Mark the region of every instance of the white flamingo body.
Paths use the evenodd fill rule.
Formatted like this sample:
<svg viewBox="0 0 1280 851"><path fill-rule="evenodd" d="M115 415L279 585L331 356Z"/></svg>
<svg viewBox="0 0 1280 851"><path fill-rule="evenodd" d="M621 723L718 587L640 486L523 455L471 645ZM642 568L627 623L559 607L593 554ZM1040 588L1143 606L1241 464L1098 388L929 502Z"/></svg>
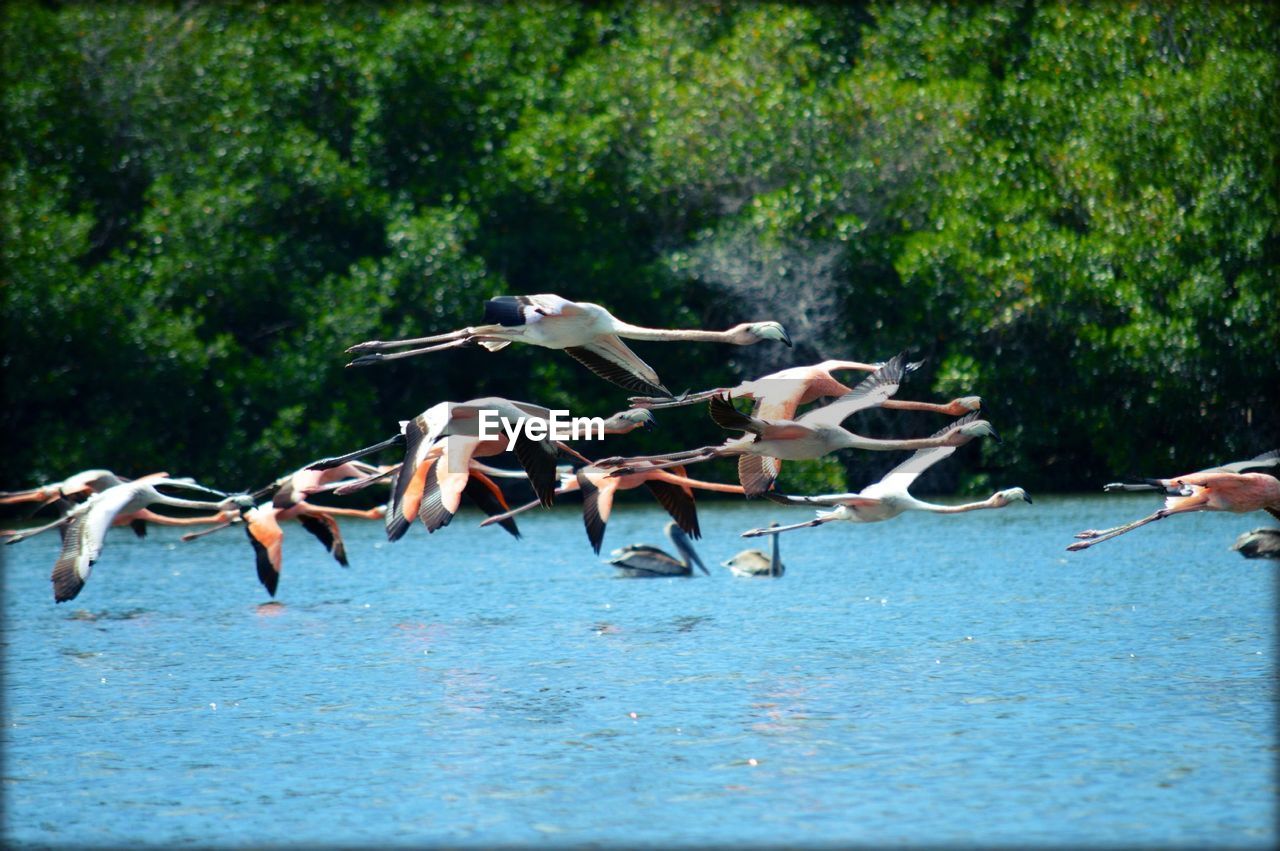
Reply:
<svg viewBox="0 0 1280 851"><path fill-rule="evenodd" d="M152 505L159 504L182 508L223 511L232 507L237 498L231 497L217 503L184 499L167 495L156 490L155 484L163 484L209 492L214 492L185 480L168 480L165 474L157 474L112 487L95 495L72 511L56 525L67 525L62 548L53 570L52 579L56 603L77 597L102 551L106 535L117 516L141 511ZM22 539L26 535L14 537L9 543Z"/></svg>
<svg viewBox="0 0 1280 851"><path fill-rule="evenodd" d="M1032 502L1022 487L998 491L986 500L958 505L945 505L923 501L909 494L909 487L929 467L954 453L956 445L944 445L919 450L905 461L894 468L879 481L856 493L833 494L813 496L789 496L769 494L765 497L781 504L796 505L825 506L831 510L817 510L815 519L804 523L753 530L743 533L743 537L755 537L838 521L866 523L890 520L908 511L923 511L942 514L953 514L985 509L1002 508L1015 501ZM938 433L944 433L955 424Z"/></svg>
<svg viewBox="0 0 1280 851"><path fill-rule="evenodd" d="M514 434L506 429L520 419L551 420L552 410L539 405L496 397L484 397L460 403L442 401L411 420L401 422L398 434L375 445L311 465L313 469L327 469L393 446L404 446L404 456L393 485L393 492L386 516L388 539L394 541L405 535L414 516L421 517L430 532L449 524L473 479L485 489L472 494L493 509L490 514L508 510L496 485L485 474L475 460L513 450L541 503L549 507L555 496L557 457L563 453L589 464L588 460L549 434L543 439L531 439L525 430L516 428ZM626 410L604 420L604 434L617 434L652 425L653 417L648 411ZM495 438L482 438L479 433L482 422L492 426L496 419L498 426ZM491 419L482 417L485 411L495 414ZM518 534L512 524L507 531Z"/></svg>
<svg viewBox="0 0 1280 851"><path fill-rule="evenodd" d="M668 400L648 397L631 397L632 404L637 407L660 409L692 404L727 394L733 398L745 398L753 400L752 416L767 420L793 420L800 406L812 403L824 397L843 397L854 390L834 377L834 372L850 370L873 372L885 365L842 360L827 360L817 364L787 368L758 378L742 382L731 388L719 388ZM968 395L942 404L891 399L884 400L880 406L889 409L929 411L958 417L981 408L981 397ZM904 368L909 372L919 364L909 364Z"/></svg>
<svg viewBox="0 0 1280 851"><path fill-rule="evenodd" d="M613 475L622 475L648 467L657 469L727 456L739 456L739 478L748 496L760 495L768 491L778 476L782 460L813 460L842 449L851 448L878 450L917 449L944 446L958 446L980 436L996 436L989 422L977 419L974 410L929 438L888 440L865 437L843 428L841 423L859 411L879 406L896 392L905 372L905 357L900 354L878 369L849 393L826 406L809 411L794 420L770 420L743 414L735 409L727 397L714 397L709 406L712 419L723 428L746 432L746 436L728 441L722 445L652 456L606 459L598 463L616 468Z"/></svg>
<svg viewBox="0 0 1280 851"><path fill-rule="evenodd" d="M30 502L48 503L63 498L74 500L81 500L91 495L126 482L111 471L104 469L92 469L79 472L59 482L50 483L31 489L13 492L0 492L0 504L12 504Z"/></svg>
<svg viewBox="0 0 1280 851"><path fill-rule="evenodd" d="M366 341L347 350L359 356L349 365L366 365L475 343L495 352L515 341L566 352L601 377L625 388L670 397L655 371L622 342L622 338L658 341L707 341L746 345L776 339L790 346L790 338L777 322L744 323L724 331L653 329L621 322L602 306L587 302L573 302L552 293L526 296L501 296L485 302L485 324L439 335L395 341ZM383 351L418 346L387 355Z"/></svg>

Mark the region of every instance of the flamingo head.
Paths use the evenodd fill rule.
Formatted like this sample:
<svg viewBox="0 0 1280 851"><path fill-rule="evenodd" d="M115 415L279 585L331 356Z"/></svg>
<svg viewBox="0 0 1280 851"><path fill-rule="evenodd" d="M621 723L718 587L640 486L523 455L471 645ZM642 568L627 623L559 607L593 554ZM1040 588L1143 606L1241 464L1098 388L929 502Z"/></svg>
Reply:
<svg viewBox="0 0 1280 851"><path fill-rule="evenodd" d="M977 419L957 427L948 434L946 440L946 445L959 446L979 437L990 437L998 443L1002 442L992 425L986 420Z"/></svg>
<svg viewBox="0 0 1280 851"><path fill-rule="evenodd" d="M792 347L792 342L784 327L780 323L773 321L763 321L765 322L745 323L732 329L734 341L741 345L750 345L764 341L774 341L781 342L788 347Z"/></svg>
<svg viewBox="0 0 1280 851"><path fill-rule="evenodd" d="M647 409L630 409L615 414L605 420L604 431L608 434L624 434L639 428L651 429L656 427L656 420L653 414Z"/></svg>
<svg viewBox="0 0 1280 851"><path fill-rule="evenodd" d="M220 502L220 512L239 514L240 512L247 511L254 509L255 505L254 495L242 493L234 494L228 496Z"/></svg>
<svg viewBox="0 0 1280 851"><path fill-rule="evenodd" d="M993 496L994 502L998 505L1003 506L1015 501L1023 501L1029 504L1033 502L1030 496L1020 486L999 491Z"/></svg>
<svg viewBox="0 0 1280 851"><path fill-rule="evenodd" d="M966 396L952 400L948 405L949 409L948 413L955 416L961 416L970 412L980 410L982 404L982 400L980 396Z"/></svg>

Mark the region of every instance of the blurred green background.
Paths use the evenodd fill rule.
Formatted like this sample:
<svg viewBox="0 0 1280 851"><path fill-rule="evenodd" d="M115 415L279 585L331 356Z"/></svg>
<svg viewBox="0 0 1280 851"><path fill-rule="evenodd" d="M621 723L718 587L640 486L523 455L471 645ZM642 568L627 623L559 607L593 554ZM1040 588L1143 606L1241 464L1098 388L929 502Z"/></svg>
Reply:
<svg viewBox="0 0 1280 851"><path fill-rule="evenodd" d="M905 348L926 361L899 396L930 400L977 393L1006 442L973 444L937 473L935 488L1091 489L1124 473L1173 474L1280 446L1278 150L1280 15L1276 3L612 3L216 4L7 3L3 10L3 209L4 435L0 487L13 488L103 465L127 476L162 469L230 489L257 485L312 459L368 444L433 403L496 393L598 416L626 407L626 394L560 354L528 347L455 351L363 369L344 369L346 346L367 339L427 335L479 322L485 297L547 292L599 303L636 325L719 328L768 317L785 323L798 347L635 343L672 390L698 390L829 357L882 360ZM723 438L701 406L661 414L661 430L586 450L595 455L683 448ZM901 455L845 452L838 460L784 467L783 488L862 486ZM849 425L874 436L930 434L938 417L873 412ZM703 477L733 479L732 464L701 466Z"/></svg>

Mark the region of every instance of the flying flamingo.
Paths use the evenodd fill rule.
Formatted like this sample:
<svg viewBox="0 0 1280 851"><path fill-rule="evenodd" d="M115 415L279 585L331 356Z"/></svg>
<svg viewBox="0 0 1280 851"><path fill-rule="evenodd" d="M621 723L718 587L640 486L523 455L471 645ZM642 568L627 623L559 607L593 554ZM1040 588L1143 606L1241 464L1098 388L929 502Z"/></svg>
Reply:
<svg viewBox="0 0 1280 851"><path fill-rule="evenodd" d="M489 467L472 458L468 463L468 478L460 493L467 497L515 538L519 539L521 535L501 488L493 480L493 474L509 477L528 478L524 472L504 471ZM434 466L440 459L440 455L425 458L419 468L423 486L416 514L430 534L448 524L458 509L447 511L438 478L430 474ZM390 541L399 540L410 527L415 511L402 499L398 505L393 503L393 511L387 515L387 533ZM533 505L540 505L541 501L535 500ZM446 447L442 455L450 450Z"/></svg>
<svg viewBox="0 0 1280 851"><path fill-rule="evenodd" d="M608 563L619 569L621 575L636 578L655 578L693 575L691 564L695 564L705 575L709 573L684 532L674 521L666 523L665 532L683 558L678 559L651 545L637 544L614 550Z"/></svg>
<svg viewBox="0 0 1280 851"><path fill-rule="evenodd" d="M138 538L146 537L146 521L160 525L179 526L204 525L229 521L239 513L239 507L226 505L217 514L180 518L157 514L145 507L134 510L117 512L108 524L113 527L130 526ZM13 544L56 528L64 540L74 511L84 508L85 502L75 504L63 499L65 510L57 519L41 526L18 530L0 530L0 538L7 538L5 544ZM158 481L161 485L179 489L183 488L221 495L223 493L197 484L190 478L170 479L167 473L148 474L136 480L121 480L119 485L130 484L136 481ZM102 491L88 493L90 499L116 486L109 486ZM236 499L244 499L243 495L236 495Z"/></svg>
<svg viewBox="0 0 1280 851"><path fill-rule="evenodd" d="M1280 520L1280 479L1264 473L1210 472L1194 473L1168 479L1155 480L1171 494L1166 497L1165 507L1145 517L1131 523L1103 530L1085 530L1075 536L1081 539L1066 548L1070 551L1079 551L1132 530L1172 515L1201 511L1225 511L1240 513L1263 510Z"/></svg>
<svg viewBox="0 0 1280 851"><path fill-rule="evenodd" d="M628 389L653 395L671 396L654 370L622 342L622 338L636 340L718 342L746 346L770 339L792 345L789 336L779 323L770 321L739 324L725 331L654 329L623 323L598 304L570 301L554 294L523 296L499 296L485 302L483 324L439 335L393 341L367 341L349 348L347 352L359 355L348 366L361 366L476 343L493 352L517 342L562 350L604 379ZM382 355L384 351L413 346L419 347Z"/></svg>
<svg viewBox="0 0 1280 851"><path fill-rule="evenodd" d="M108 488L131 481L104 469L92 469L78 473L59 482L51 483L27 490L12 492L0 492L0 505L39 503L33 511L37 511L54 504L60 517L64 516L78 503ZM144 509L139 512L118 515L112 525L129 525L138 537L145 537L147 520L163 525L193 525L210 522L217 522L218 517L182 518L167 518ZM19 534L18 530L0 530L0 538ZM65 526L57 526L61 534L65 532Z"/></svg>
<svg viewBox="0 0 1280 851"><path fill-rule="evenodd" d="M304 499L291 500L292 490L281 489L272 499L244 512L245 529L255 553L255 564L259 579L270 595L275 597L282 566L282 544L284 535L280 525L282 521L295 519L322 543L341 566L348 567L345 546L335 517L342 516L376 519L384 516L385 508L381 506L365 510L316 505Z"/></svg>
<svg viewBox="0 0 1280 851"><path fill-rule="evenodd" d="M671 399L656 397L630 397L634 407L656 410L702 402L726 394L733 398L746 398L754 400L752 415L766 420L793 419L799 407L825 397L842 397L853 391L831 373L848 370L872 372L884 365L841 360L827 360L813 365L788 368L753 380L745 381L731 388L718 388ZM886 409L936 412L958 417L981 408L981 397L965 396L944 404L888 399L880 406ZM919 364L908 364L904 371L910 371Z"/></svg>
<svg viewBox="0 0 1280 851"><path fill-rule="evenodd" d="M76 597L87 579L102 550L107 532L117 516L135 514L152 505L166 505L181 508L226 511L249 504L247 495L232 496L198 485L188 479L169 479L165 473L157 473L114 486L94 495L54 523L13 536L7 543L12 544L55 527L66 527L61 551L53 569L52 578L55 601L60 603ZM210 493L223 497L221 502L188 500L162 493L157 487L165 487Z"/></svg>
<svg viewBox="0 0 1280 851"><path fill-rule="evenodd" d="M93 469L80 472L61 481L47 484L32 489L10 492L0 492L0 505L38 502L43 505L62 499L66 499L78 502L94 494L128 481L105 469Z"/></svg>
<svg viewBox="0 0 1280 851"><path fill-rule="evenodd" d="M219 511L217 514L178 518L158 514L145 507L135 511L121 512L112 518L110 525L114 527L129 526L138 538L145 538L147 534L147 522L165 526L187 526L217 524L225 524L234 520L239 513L238 509L230 508ZM63 513L58 520L44 526L33 529L19 530L12 529L0 530L0 538L14 538L21 540L48 529L57 528L64 540L67 528L65 521L68 513ZM68 502L65 507L67 512L73 511L76 505ZM5 543L15 543L17 540L10 540Z"/></svg>
<svg viewBox="0 0 1280 851"><path fill-rule="evenodd" d="M859 492L814 496L793 496L766 493L766 498L780 504L797 505L819 505L834 508L830 511L818 511L815 519L803 523L752 530L743 533L742 537L757 537L763 535L776 535L786 531L820 525L833 521L876 522L892 519L907 511L925 511L941 514L955 514L978 510L1002 508L1015 501L1033 502L1030 497L1020 486L998 491L986 500L958 505L943 505L919 500L909 493L910 485L929 467L954 453L956 445L943 445L917 451L909 458L889 471L882 479ZM957 421L939 431L935 436L945 436L947 432L964 427Z"/></svg>
<svg viewBox="0 0 1280 851"><path fill-rule="evenodd" d="M502 428L495 439L481 439L478 426L484 411L491 411L506 425L528 417L548 421L553 413L546 407L494 397L486 397L462 403L444 402L431 407L412 420L402 422L400 433L375 445L312 465L321 468L364 456L384 448L404 446L404 460L395 481L387 516L387 537L394 542L404 535L415 516L420 516L430 532L449 524L474 473L471 461L513 450L541 503L547 507L553 502L556 479L556 457L562 453L588 464L588 460L562 442L547 437L539 440L531 438L525 429L517 429L514 439ZM603 420L604 434L620 434L653 424L653 416L647 411L627 410ZM497 485L482 483L491 494Z"/></svg>
<svg viewBox="0 0 1280 851"><path fill-rule="evenodd" d="M663 470L645 469L620 477L612 476L608 470L589 464L561 478L561 485L555 492L556 496L577 491L583 492L583 519L589 541L595 553L599 554L616 492L644 486L649 490L683 531L695 539L701 536L693 493L693 489L742 494L741 486L709 482L688 478L681 467L676 474ZM541 504L536 500L499 515L493 516L482 522L481 526L498 523Z"/></svg>
<svg viewBox="0 0 1280 851"><path fill-rule="evenodd" d="M772 554L768 556L758 549L743 550L721 564L726 567L736 576L747 577L781 577L785 572L785 567L779 557L779 535L772 535ZM770 524L770 529L777 529L779 524L775 522Z"/></svg>
<svg viewBox="0 0 1280 851"><path fill-rule="evenodd" d="M1240 473L1261 471L1280 464L1280 450L1273 449L1249 460L1234 462L1198 471L1198 473ZM1162 490L1169 494L1177 494L1182 488L1174 486L1175 479L1146 478L1136 482L1115 482L1104 485L1104 492Z"/></svg>
<svg viewBox="0 0 1280 851"><path fill-rule="evenodd" d="M387 469L353 461L323 470L315 470L305 467L279 478L253 495L257 497L272 493L271 499L254 506L245 507L239 518L232 518L218 527L184 536L182 541L190 541L228 527L237 519L243 520L247 536L254 550L258 577L271 596L275 597L282 566L282 546L284 534L280 523L287 520L296 520L322 543L340 565L348 566L344 542L335 518L340 516L379 519L386 511L381 506L370 509L352 509L318 505L308 501L310 496L335 490L340 484L350 481L371 481L389 473Z"/></svg>
<svg viewBox="0 0 1280 851"><path fill-rule="evenodd" d="M879 450L916 449L940 446L958 446L980 436L998 437L988 421L972 418L973 412L930 438L889 440L867 438L842 428L840 424L858 411L879 406L896 392L904 374L904 355L900 354L879 368L850 392L826 406L808 411L795 420L771 420L750 416L737 411L727 397L714 397L709 404L711 418L723 428L747 432L743 437L732 439L723 444L661 455L602 459L598 464L615 468L613 475L624 475L647 466L657 469L722 457L739 456L739 478L748 496L757 496L769 490L777 479L781 460L814 460L839 449L852 448Z"/></svg>

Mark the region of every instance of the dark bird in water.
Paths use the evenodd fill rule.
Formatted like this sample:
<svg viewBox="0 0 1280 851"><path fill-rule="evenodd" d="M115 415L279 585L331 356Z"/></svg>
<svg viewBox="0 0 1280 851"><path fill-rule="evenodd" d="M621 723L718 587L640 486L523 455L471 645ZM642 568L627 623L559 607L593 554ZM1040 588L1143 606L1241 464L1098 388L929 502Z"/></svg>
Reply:
<svg viewBox="0 0 1280 851"><path fill-rule="evenodd" d="M691 543L688 535L673 521L666 524L665 532L683 558L678 559L652 545L637 544L614 550L608 563L619 569L621 576L644 578L691 576L694 563L704 574L710 575Z"/></svg>
<svg viewBox="0 0 1280 851"><path fill-rule="evenodd" d="M772 535L772 555L766 556L760 549L748 549L742 551L721 564L726 567L736 576L749 577L781 577L785 572L785 567L779 557L779 534ZM779 528L778 522L772 522L769 529Z"/></svg>
<svg viewBox="0 0 1280 851"><path fill-rule="evenodd" d="M1274 528L1259 528L1248 532L1242 533L1230 549L1239 552L1246 558L1261 558L1280 559L1280 529Z"/></svg>

